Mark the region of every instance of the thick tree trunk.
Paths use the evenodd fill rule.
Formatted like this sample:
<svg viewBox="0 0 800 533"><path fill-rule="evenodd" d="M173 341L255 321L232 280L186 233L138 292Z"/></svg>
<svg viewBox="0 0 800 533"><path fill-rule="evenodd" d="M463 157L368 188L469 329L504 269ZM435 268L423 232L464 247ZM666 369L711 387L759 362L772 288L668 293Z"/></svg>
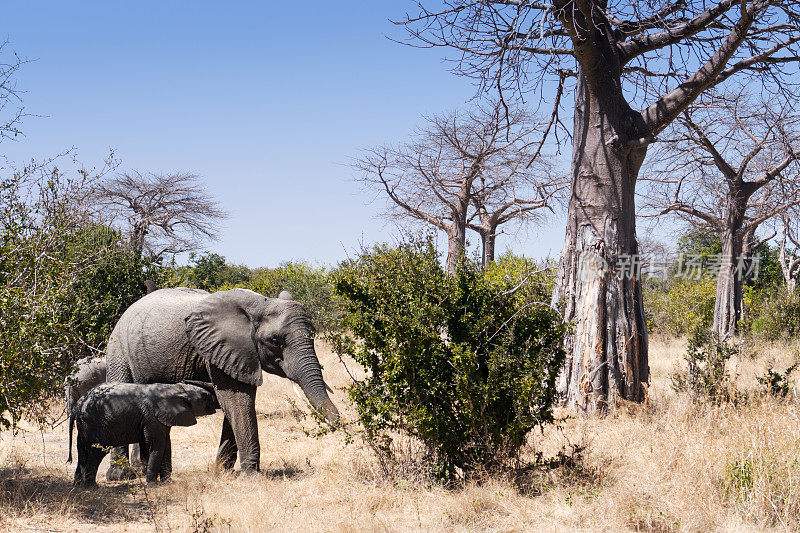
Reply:
<svg viewBox="0 0 800 533"><path fill-rule="evenodd" d="M464 255L466 243L466 223L456 219L450 227L448 231L448 252L446 262L446 269L449 274L455 274L459 262Z"/></svg>
<svg viewBox="0 0 800 533"><path fill-rule="evenodd" d="M494 262L495 258L496 234L494 228L481 232L482 244L482 265L484 269L489 267Z"/></svg>
<svg viewBox="0 0 800 533"><path fill-rule="evenodd" d="M638 263L638 249L635 230L635 183L645 152L645 148L628 149L618 143L621 134L633 138L642 137L635 116L617 91L614 95L592 95L580 74L575 105L575 128L573 141L572 186L565 243L552 301L561 309L565 320L574 323L574 328L566 340L567 361L557 384L567 405L587 414L601 412L616 405L619 399L641 401L645 400L649 376L646 323L643 309L639 268L625 268Z"/></svg>
<svg viewBox="0 0 800 533"><path fill-rule="evenodd" d="M147 232L147 226L141 221L137 221L133 226L131 237L131 250L138 259L142 257L145 239Z"/></svg>
<svg viewBox="0 0 800 533"><path fill-rule="evenodd" d="M741 318L743 299L743 280L744 272L740 265L743 247L741 236L737 236L737 230L729 229L720 234L722 253L715 297L715 307L713 325L713 331L722 339L738 333L738 325Z"/></svg>

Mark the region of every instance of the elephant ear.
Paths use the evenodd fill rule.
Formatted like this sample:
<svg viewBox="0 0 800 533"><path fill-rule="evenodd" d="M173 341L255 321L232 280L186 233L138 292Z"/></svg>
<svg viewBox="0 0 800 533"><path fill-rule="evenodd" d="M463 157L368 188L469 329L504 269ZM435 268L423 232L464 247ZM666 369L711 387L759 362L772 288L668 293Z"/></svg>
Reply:
<svg viewBox="0 0 800 533"><path fill-rule="evenodd" d="M156 418L163 424L170 427L175 426L191 426L196 424L197 420L193 413L191 404L186 400L178 396L172 396L156 403L155 412Z"/></svg>
<svg viewBox="0 0 800 533"><path fill-rule="evenodd" d="M256 386L262 384L262 371L257 346L252 336L253 326L253 318L248 309L252 309L265 299L262 295L245 289L233 289L215 293L202 300L191 314L185 318L187 335L194 348L209 362L236 380Z"/></svg>

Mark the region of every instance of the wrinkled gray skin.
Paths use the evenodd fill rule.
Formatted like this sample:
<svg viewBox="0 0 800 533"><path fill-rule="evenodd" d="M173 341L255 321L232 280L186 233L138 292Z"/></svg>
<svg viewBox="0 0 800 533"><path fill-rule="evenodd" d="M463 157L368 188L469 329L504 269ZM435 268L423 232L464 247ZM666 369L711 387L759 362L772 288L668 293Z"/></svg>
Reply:
<svg viewBox="0 0 800 533"><path fill-rule="evenodd" d="M69 432L69 442L70 450L68 462L72 462L72 440L73 426L77 424L78 435L77 440L78 463L74 479L74 485L92 485L96 483L97 470L109 447L138 443L143 461L146 465L145 473L147 482L169 479L172 470L170 432L171 426L190 426L197 423L196 417L213 414L219 406L212 385L196 382L199 384L155 384L109 383L98 385L79 399L70 417Z"/></svg>
<svg viewBox="0 0 800 533"><path fill-rule="evenodd" d="M300 386L313 407L334 423L339 419L338 411L328 396L313 341L313 326L303 305L291 300L268 298L247 289L233 289L212 294L198 289L176 288L158 290L134 303L122 316L113 331L107 348L108 380L141 383L175 383L184 379L213 382L221 407L225 414L217 458L217 462L226 469L232 469L238 456L242 471L257 471L260 467L260 448L255 407L256 388L262 383L262 370L292 380ZM107 473L107 479L120 479L125 473L112 466ZM125 454L124 448L115 452Z"/></svg>
<svg viewBox="0 0 800 533"><path fill-rule="evenodd" d="M106 382L107 366L106 361L98 357L89 357L80 359L76 363L76 370L69 376L65 379L65 399L67 416L71 415L74 406L78 399L91 389L100 384Z"/></svg>

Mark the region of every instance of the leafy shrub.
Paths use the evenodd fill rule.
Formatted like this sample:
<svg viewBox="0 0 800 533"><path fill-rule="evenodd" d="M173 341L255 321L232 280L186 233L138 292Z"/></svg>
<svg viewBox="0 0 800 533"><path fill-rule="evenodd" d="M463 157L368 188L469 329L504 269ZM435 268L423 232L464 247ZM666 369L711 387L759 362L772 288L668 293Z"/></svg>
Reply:
<svg viewBox="0 0 800 533"><path fill-rule="evenodd" d="M212 292L228 287L245 286L249 282L252 276L250 271L247 267L240 265L228 265L224 256L207 252L198 256L193 253L189 256L190 265L178 269L183 279L183 285Z"/></svg>
<svg viewBox="0 0 800 533"><path fill-rule="evenodd" d="M344 332L329 336L337 353L352 355L367 371L367 377L348 388L368 439L390 454L393 430L418 438L425 445L430 473L441 479L453 479L457 467L467 473L479 467L490 469L500 467L517 454L531 428L552 420L552 406L556 395L555 380L564 360L562 345L565 329L558 315L541 299L518 297L530 289L518 279L506 278L494 270L484 274L476 264L463 261L455 275L448 277L441 265L439 256L431 241L411 241L393 249L380 245L347 262L334 273L336 291L347 299L347 312L343 320Z"/></svg>
<svg viewBox="0 0 800 533"><path fill-rule="evenodd" d="M319 330L326 331L333 329L341 318L343 301L334 293L334 285L329 273L324 268L316 268L306 263L300 262L287 262L276 268L267 268L255 270L253 279L245 286L266 296L277 297L283 289L289 291L294 299L304 304L310 313L314 324Z"/></svg>
<svg viewBox="0 0 800 533"><path fill-rule="evenodd" d="M555 281L556 267L555 262L549 260L539 261L506 253L490 265L485 274L488 283L502 287L520 287L513 293L517 299L525 301L548 301L552 294Z"/></svg>
<svg viewBox="0 0 800 533"><path fill-rule="evenodd" d="M689 339L687 351L684 358L689 368L685 371L677 371L671 375L673 390L689 392L695 399L708 399L716 403L727 400L731 398L730 383L726 367L728 360L733 356L738 354L739 350L733 345L720 339L706 328L697 328Z"/></svg>
<svg viewBox="0 0 800 533"><path fill-rule="evenodd" d="M774 288L748 287L744 295L744 304L746 312L743 329L754 335L763 337L772 340L789 337L796 337L800 332L800 297L796 294L788 294L782 286L778 291Z"/></svg>
<svg viewBox="0 0 800 533"><path fill-rule="evenodd" d="M103 347L117 319L127 307L144 293L142 282L147 277L154 277L153 267L143 263L124 250L118 233L91 220L82 209L86 192L85 177L70 181L56 171L37 174L35 169L14 175L0 183L0 337L0 425L9 426L25 413L43 423L48 399L62 390L63 380L77 358Z"/></svg>
<svg viewBox="0 0 800 533"><path fill-rule="evenodd" d="M775 371L770 364L765 375L757 378L762 387L762 393L765 395L780 398L786 398L790 392L790 379L791 375L799 366L800 362L795 362L782 373Z"/></svg>
<svg viewBox="0 0 800 533"><path fill-rule="evenodd" d="M114 326L121 315L131 304L144 295L144 280L149 279L162 286L163 269L139 257L123 248L121 234L104 226L90 225L61 239L66 251L73 259L72 263L80 266L80 273L68 291L64 293L59 303L59 321L69 325L72 336L77 344L74 358L89 355L104 348Z"/></svg>
<svg viewBox="0 0 800 533"><path fill-rule="evenodd" d="M712 324L714 311L717 279L712 277L704 277L699 280L685 278L676 278L665 283L654 279L646 280L643 294L648 327L650 332L673 336L685 335L699 328L707 328Z"/></svg>

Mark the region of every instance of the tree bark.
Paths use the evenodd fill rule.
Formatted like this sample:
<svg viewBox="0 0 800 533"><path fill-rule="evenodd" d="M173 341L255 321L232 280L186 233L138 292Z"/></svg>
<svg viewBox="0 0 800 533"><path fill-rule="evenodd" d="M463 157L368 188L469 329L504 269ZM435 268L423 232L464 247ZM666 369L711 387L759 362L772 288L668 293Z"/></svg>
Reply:
<svg viewBox="0 0 800 533"><path fill-rule="evenodd" d="M496 227L487 226L485 223L477 231L481 237L482 251L482 267L485 269L489 267L495 260L496 238Z"/></svg>
<svg viewBox="0 0 800 533"><path fill-rule="evenodd" d="M489 267L495 260L496 234L496 228L492 228L483 235L483 244L482 263L484 269Z"/></svg>
<svg viewBox="0 0 800 533"><path fill-rule="evenodd" d="M464 255L466 243L466 222L459 217L454 217L455 219L452 224L448 227L447 233L448 237L448 252L446 262L446 269L449 274L455 274L460 260Z"/></svg>
<svg viewBox="0 0 800 533"><path fill-rule="evenodd" d="M602 412L618 403L619 399L641 401L645 399L649 377L646 324L642 301L640 274L635 268L618 277L617 268L627 261L638 261L638 246L636 241L634 192L637 176L647 148L627 149L616 144L621 133L631 138L643 137L641 126L617 87L604 87L595 80L592 89L581 71L576 92L572 171L572 192L569 203L567 232L553 296L553 304L560 307L566 321L574 323L574 329L565 340L567 361L557 383L567 405L587 414Z"/></svg>
<svg viewBox="0 0 800 533"><path fill-rule="evenodd" d="M142 221L136 221L133 225L131 236L131 250L138 260L141 258L143 253L145 238L148 232L146 224Z"/></svg>
<svg viewBox="0 0 800 533"><path fill-rule="evenodd" d="M738 325L741 317L743 298L743 272L739 266L739 262L742 256L742 238L734 228L728 228L720 234L722 253L715 297L715 307L713 325L713 331L722 339L738 333Z"/></svg>

